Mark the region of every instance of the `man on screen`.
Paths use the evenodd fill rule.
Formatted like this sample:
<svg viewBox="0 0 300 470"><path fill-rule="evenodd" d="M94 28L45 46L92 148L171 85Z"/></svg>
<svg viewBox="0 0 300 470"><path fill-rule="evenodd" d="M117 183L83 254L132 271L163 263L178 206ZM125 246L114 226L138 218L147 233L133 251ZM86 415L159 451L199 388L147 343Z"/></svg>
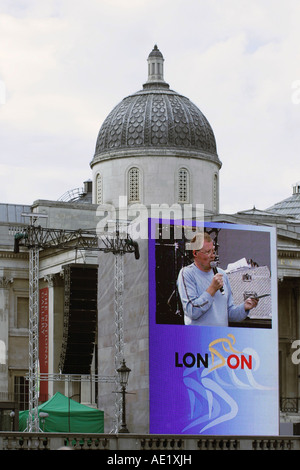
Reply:
<svg viewBox="0 0 300 470"><path fill-rule="evenodd" d="M247 317L249 310L257 306L258 300L251 298L246 299L245 302L239 305L234 305L231 289L227 275L223 270L218 269L218 273L214 273L211 264L215 259L215 251L213 241L207 233L196 235L197 239L197 249L193 250L194 263L181 269L177 281L178 289L184 312L185 325L228 326L229 321L233 322L242 321Z"/></svg>

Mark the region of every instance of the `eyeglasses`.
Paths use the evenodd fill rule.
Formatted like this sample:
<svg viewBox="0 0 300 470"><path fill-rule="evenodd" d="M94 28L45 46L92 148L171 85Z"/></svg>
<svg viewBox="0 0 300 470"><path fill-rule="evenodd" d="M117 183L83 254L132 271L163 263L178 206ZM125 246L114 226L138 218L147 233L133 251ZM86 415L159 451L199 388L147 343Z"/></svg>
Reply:
<svg viewBox="0 0 300 470"><path fill-rule="evenodd" d="M204 251L199 250L200 253L202 253L207 256L212 255L210 254L215 254L215 249L210 249L212 250Z"/></svg>

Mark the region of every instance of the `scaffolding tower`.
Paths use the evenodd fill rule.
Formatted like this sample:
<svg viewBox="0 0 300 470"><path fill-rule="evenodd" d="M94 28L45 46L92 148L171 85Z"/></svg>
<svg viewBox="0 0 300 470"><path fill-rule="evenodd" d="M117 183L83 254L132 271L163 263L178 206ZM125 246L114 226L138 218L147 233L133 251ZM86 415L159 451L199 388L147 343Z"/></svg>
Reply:
<svg viewBox="0 0 300 470"><path fill-rule="evenodd" d="M33 246L29 251L29 330L29 402L28 425L28 430L31 432L39 432L38 404L38 384L39 362L39 284L39 248Z"/></svg>
<svg viewBox="0 0 300 470"><path fill-rule="evenodd" d="M69 230L45 228L35 224L40 217L48 217L44 214L27 213L22 215L30 218L30 224L15 234L14 252L18 254L20 245L28 248L29 252L29 371L28 375L29 387L29 403L28 424L27 431L32 432L39 432L38 400L39 396L38 386L40 378L39 373L39 253L40 249L54 248L68 250L80 249L114 254L114 280L115 292L114 296L115 310L115 386L118 387L117 370L124 358L123 317L124 266L124 253L135 253L135 259L139 259L139 250L137 242L133 241L128 233L120 232L118 222L114 235L98 234L94 231L86 230ZM115 409L115 431L117 431L120 423L121 415L121 405L120 394L116 392Z"/></svg>
<svg viewBox="0 0 300 470"><path fill-rule="evenodd" d="M115 371L116 371L124 358L124 348L123 325L123 303L124 281L124 258L123 253L115 253L114 262L114 288L115 292L114 297L115 325ZM115 404L114 431L117 432L121 421L122 401L122 395L116 392ZM117 392L118 386L118 378L116 372L115 376L115 389Z"/></svg>

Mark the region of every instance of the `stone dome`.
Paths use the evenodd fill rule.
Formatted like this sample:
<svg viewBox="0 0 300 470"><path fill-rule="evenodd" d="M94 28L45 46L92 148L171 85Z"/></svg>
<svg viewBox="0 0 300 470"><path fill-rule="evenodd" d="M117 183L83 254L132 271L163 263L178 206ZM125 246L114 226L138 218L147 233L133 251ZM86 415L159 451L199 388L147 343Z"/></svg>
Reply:
<svg viewBox="0 0 300 470"><path fill-rule="evenodd" d="M125 98L112 110L103 123L97 138L94 158L91 164L111 158L118 158L122 156L139 155L169 155L169 154L210 160L221 166L221 162L218 158L214 133L209 123L201 111L189 99L170 89L163 76L163 57L156 45L148 57L148 79L141 90Z"/></svg>

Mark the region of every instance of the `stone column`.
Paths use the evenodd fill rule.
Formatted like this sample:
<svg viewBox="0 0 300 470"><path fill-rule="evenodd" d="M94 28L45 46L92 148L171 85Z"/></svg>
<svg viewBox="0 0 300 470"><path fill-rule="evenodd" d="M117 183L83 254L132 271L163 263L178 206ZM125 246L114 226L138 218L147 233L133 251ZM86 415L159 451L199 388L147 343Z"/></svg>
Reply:
<svg viewBox="0 0 300 470"><path fill-rule="evenodd" d="M9 399L8 394L8 345L9 323L9 291L10 285L13 281L13 279L5 276L1 276L0 279L0 401L5 401Z"/></svg>
<svg viewBox="0 0 300 470"><path fill-rule="evenodd" d="M61 277L60 273L45 275L43 280L47 282L48 296L48 374L58 373L58 365L61 346L61 340L63 324L63 280ZM48 395L52 397L60 387L59 384L55 384L52 380L48 380Z"/></svg>

